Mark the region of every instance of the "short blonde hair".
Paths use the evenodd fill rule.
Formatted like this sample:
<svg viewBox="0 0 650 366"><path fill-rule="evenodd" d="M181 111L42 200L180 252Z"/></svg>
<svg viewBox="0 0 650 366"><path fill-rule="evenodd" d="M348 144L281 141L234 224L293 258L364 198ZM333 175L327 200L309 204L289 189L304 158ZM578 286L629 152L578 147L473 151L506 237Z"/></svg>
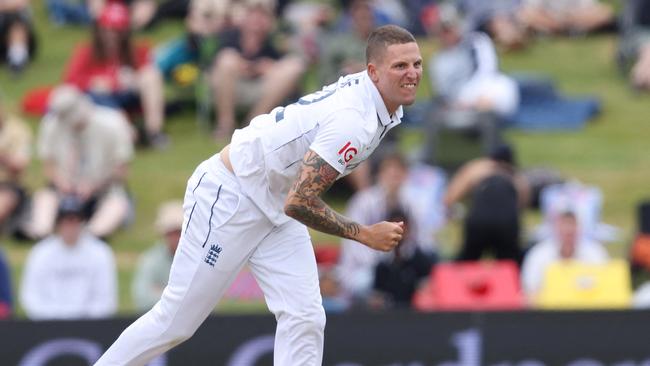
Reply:
<svg viewBox="0 0 650 366"><path fill-rule="evenodd" d="M407 30L396 25L385 25L372 31L368 38L366 52L366 61L367 63L379 61L383 56L385 51L390 45L397 44L405 44L417 41L412 34Z"/></svg>

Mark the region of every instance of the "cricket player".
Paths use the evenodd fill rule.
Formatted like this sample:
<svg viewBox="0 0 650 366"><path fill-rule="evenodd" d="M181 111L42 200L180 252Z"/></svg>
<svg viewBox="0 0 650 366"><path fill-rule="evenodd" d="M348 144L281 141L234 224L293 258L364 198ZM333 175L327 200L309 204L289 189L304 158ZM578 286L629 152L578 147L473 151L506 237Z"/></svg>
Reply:
<svg viewBox="0 0 650 366"><path fill-rule="evenodd" d="M316 262L307 227L357 241L374 249L391 251L403 237L403 222L381 222L368 226L357 223L335 212L320 197L339 178L348 174L371 154L389 130L401 123L402 105L413 104L422 73L422 59L416 40L408 31L390 24L374 30L369 37L366 51L367 70L342 77L338 81L285 107L278 107L253 119L249 126L235 131L228 146L199 165L189 180L184 200L184 222L180 242L174 258L169 280L160 300L151 310L129 326L97 362L98 366L142 365L189 338L212 311L242 267L248 264L264 293L268 307L277 319L273 364L284 366L322 365L325 319L321 300ZM228 337L225 333L214 337Z"/></svg>

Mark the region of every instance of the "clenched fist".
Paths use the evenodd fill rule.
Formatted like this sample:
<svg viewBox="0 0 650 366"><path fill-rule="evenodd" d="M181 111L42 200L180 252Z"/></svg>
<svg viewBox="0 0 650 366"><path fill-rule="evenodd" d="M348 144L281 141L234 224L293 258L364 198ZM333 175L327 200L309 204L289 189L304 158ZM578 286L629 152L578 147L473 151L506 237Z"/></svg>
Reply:
<svg viewBox="0 0 650 366"><path fill-rule="evenodd" d="M404 222L391 222L383 221L373 225L363 227L360 233L360 242L373 249L379 250L387 252L395 248L401 240L404 232Z"/></svg>

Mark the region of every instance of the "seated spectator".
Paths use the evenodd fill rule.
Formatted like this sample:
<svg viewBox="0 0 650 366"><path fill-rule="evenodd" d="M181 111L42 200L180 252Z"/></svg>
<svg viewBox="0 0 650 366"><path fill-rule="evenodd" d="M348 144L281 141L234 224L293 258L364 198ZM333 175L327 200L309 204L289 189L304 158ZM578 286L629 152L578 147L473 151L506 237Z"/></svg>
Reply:
<svg viewBox="0 0 650 366"><path fill-rule="evenodd" d="M507 116L512 114L516 111L519 101L519 93L515 81L498 71L498 59L492 42L486 34L479 32L464 34L462 28L462 21L458 10L450 4L440 4L438 8L438 19L430 27L430 31L439 39L442 49L430 60L429 67L432 87L436 89L444 107L461 110L471 110L483 112L493 112L501 116Z"/></svg>
<svg viewBox="0 0 650 366"><path fill-rule="evenodd" d="M331 32L324 35L321 43L321 47L318 72L320 80L322 84L329 84L335 82L340 76L355 73L365 70L366 66L365 44L370 33L376 26L374 15L370 0L352 0L348 1L342 1L346 12L350 18L350 30L347 32Z"/></svg>
<svg viewBox="0 0 650 366"><path fill-rule="evenodd" d="M523 0L520 11L520 18L526 26L539 33L546 34L557 34L562 33L567 34L582 34L594 31L611 25L614 21L614 13L611 5L598 0Z"/></svg>
<svg viewBox="0 0 650 366"><path fill-rule="evenodd" d="M85 230L82 202L73 196L69 196L61 201L57 216L56 233L37 243L30 252L26 261L20 291L20 300L28 318L35 320L48 319L72 319L109 317L117 311L117 273L114 256L109 246Z"/></svg>
<svg viewBox="0 0 650 366"><path fill-rule="evenodd" d="M29 0L5 0L0 2L0 63L6 62L10 69L16 74L20 73L27 65L30 60L34 57L36 49L36 42L29 4Z"/></svg>
<svg viewBox="0 0 650 366"><path fill-rule="evenodd" d="M542 288L546 269L555 262L563 260L572 260L589 264L598 264L606 262L609 257L607 252L601 244L581 237L577 218L573 211L566 210L555 217L555 233L554 237L534 245L525 256L521 270L521 281L524 292L533 300Z"/></svg>
<svg viewBox="0 0 650 366"><path fill-rule="evenodd" d="M6 113L0 104L0 227L6 229L9 220L25 202L26 194L21 179L31 158L31 131L26 123L19 119Z"/></svg>
<svg viewBox="0 0 650 366"><path fill-rule="evenodd" d="M618 62L623 72L628 73L631 85L636 88L642 90L650 90L650 0L630 0L626 2L621 19L621 31L618 49Z"/></svg>
<svg viewBox="0 0 650 366"><path fill-rule="evenodd" d="M77 46L66 67L64 82L74 85L90 95L97 104L123 109L128 112L141 111L144 119L145 141L158 148L167 146L167 138L162 131L164 119L163 77L153 63L147 45L134 42L129 29L129 15L127 7L120 3L110 2L101 12L93 28L92 44L84 43Z"/></svg>
<svg viewBox="0 0 650 366"><path fill-rule="evenodd" d="M493 40L499 45L508 50L517 49L524 47L528 41L528 33L527 28L521 20L519 15L521 2L520 0L493 0L489 1L477 0L458 0L457 2L466 19L466 28L470 31L483 31L490 35Z"/></svg>
<svg viewBox="0 0 650 366"><path fill-rule="evenodd" d="M362 224L369 224L382 221L395 209L400 209L410 214L419 210L414 207L419 204L413 201L419 197L409 196L405 189L409 168L404 158L397 154L385 156L380 164L377 176L377 183L369 188L359 191L350 199L346 211L346 216ZM373 288L375 267L386 254L351 240L344 239L341 243L341 252L337 270L343 292L354 302L366 303ZM431 245L433 238L428 243L418 242L422 251L429 256L434 257L436 253ZM423 224L423 218L410 217L409 222L413 223L411 229L414 233L418 231L417 225Z"/></svg>
<svg viewBox="0 0 650 366"><path fill-rule="evenodd" d="M185 21L185 33L178 38L165 44L156 51L156 65L167 79L171 79L180 85L187 85L193 82L199 77L199 69L206 69L211 65L217 49L217 34L225 28L229 21L230 4L228 0L192 0L189 7L189 11ZM186 70L189 65L194 68L195 78L190 78L184 75L182 69Z"/></svg>
<svg viewBox="0 0 650 366"><path fill-rule="evenodd" d="M135 270L134 278L132 284L132 295L137 311L141 312L145 312L152 308L155 303L160 299L162 292L167 284L172 261L180 238L183 221L183 211L182 202L178 201L170 201L161 205L159 209L155 225L158 232L162 237L161 241L141 255Z"/></svg>
<svg viewBox="0 0 650 366"><path fill-rule="evenodd" d="M96 105L86 96L74 87L65 85L56 89L50 99L50 110L41 123L37 146L38 154L43 163L43 171L49 186L35 193L32 211L32 221L27 231L36 238L41 238L52 232L56 215L56 210L60 197L71 194L77 195L82 201L89 217L88 229L94 236L105 237L111 234L125 222L130 209L130 204L126 189L126 180L129 162L133 155L132 132L126 118L120 111Z"/></svg>
<svg viewBox="0 0 650 366"><path fill-rule="evenodd" d="M6 260L4 255L0 249L0 320L2 320L10 318L13 312L13 300L11 288L11 275L10 277L11 270L9 265Z"/></svg>
<svg viewBox="0 0 650 366"><path fill-rule="evenodd" d="M248 113L247 121L257 115L270 112L273 107L281 103L296 91L298 82L305 70L305 63L300 57L284 53L274 45L272 33L276 21L270 1L246 0L240 16L234 16L235 28L224 32L220 35L219 43L221 48L215 60L211 77L211 82L216 108L215 138L220 139L229 138L236 124L236 107L247 107Z"/></svg>
<svg viewBox="0 0 650 366"><path fill-rule="evenodd" d="M402 240L394 250L380 260L375 269L374 283L373 287L377 294L381 298L382 306L386 308L405 308L411 306L412 299L421 281L430 274L434 261L432 257L421 250L414 235L410 230L408 215L399 208L389 213L387 221L404 223L404 231Z"/></svg>
<svg viewBox="0 0 650 366"><path fill-rule="evenodd" d="M470 206L464 222L463 235L463 244L457 260L479 260L487 249L491 249L496 259L511 259L521 263L521 252L519 244L520 234L520 210L527 206L530 194L530 189L524 177L518 173L514 153L508 145L500 145L489 156L472 160L464 164L451 180L444 201L450 213L457 203L471 195Z"/></svg>

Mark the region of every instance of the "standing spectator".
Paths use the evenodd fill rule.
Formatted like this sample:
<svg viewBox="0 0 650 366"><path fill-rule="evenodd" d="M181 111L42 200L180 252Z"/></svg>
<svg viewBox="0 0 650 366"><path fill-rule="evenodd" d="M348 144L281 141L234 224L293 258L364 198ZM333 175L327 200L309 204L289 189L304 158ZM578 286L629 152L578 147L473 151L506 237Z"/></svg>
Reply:
<svg viewBox="0 0 650 366"><path fill-rule="evenodd" d="M29 0L4 0L0 2L0 63L6 62L12 71L17 74L21 72L30 60L34 57L36 49L36 41L29 6Z"/></svg>
<svg viewBox="0 0 650 366"><path fill-rule="evenodd" d="M211 77L211 83L214 94L216 109L215 138L224 139L230 136L236 124L236 107L244 107L248 109L247 121L260 114L266 113L296 92L297 84L305 69L305 63L300 57L284 53L275 45L272 32L276 21L272 4L268 1L246 0L242 10L244 14L235 18L235 28L221 34L219 42L221 49L215 60Z"/></svg>
<svg viewBox="0 0 650 366"><path fill-rule="evenodd" d="M108 236L124 223L129 212L130 203L125 187L129 161L133 155L132 133L126 117L119 111L109 108L93 104L89 98L72 86L62 86L55 90L50 99L50 111L42 120L37 144L38 154L43 163L44 173L49 185L35 194L32 212L33 216L29 233L38 239L52 232L60 196L75 194L83 201L86 212L90 218L88 228L93 235L100 237Z"/></svg>
<svg viewBox="0 0 650 366"><path fill-rule="evenodd" d="M148 46L133 41L129 28L129 17L128 8L121 3L111 2L104 7L93 27L92 44L84 43L76 47L66 67L64 82L74 85L90 95L97 104L123 109L128 112L141 111L144 119L145 140L153 146L159 148L165 147L168 143L167 138L162 132L164 120L164 108L163 77L153 63Z"/></svg>
<svg viewBox="0 0 650 366"><path fill-rule="evenodd" d="M469 211L465 219L463 232L464 240L458 260L479 260L486 249L492 249L496 258L501 259L510 259L521 262L521 251L519 246L520 226L520 210L526 207L529 199L530 191L528 183L522 175L517 172L514 154L511 148L505 144L496 148L489 157L475 159L464 164L450 182L444 201L449 211L460 201L468 195L472 195Z"/></svg>
<svg viewBox="0 0 650 366"><path fill-rule="evenodd" d="M566 210L556 216L554 237L539 243L532 247L524 259L521 272L522 289L532 300L541 291L546 270L550 265L558 261L572 260L589 264L602 264L609 259L608 253L600 243L594 242L580 235L578 221L574 211Z"/></svg>
<svg viewBox="0 0 650 366"><path fill-rule="evenodd" d="M109 246L86 231L83 219L83 210L82 203L72 195L62 200L58 210L56 233L37 243L29 253L25 266L20 292L21 303L28 317L35 320L46 319L70 319L107 317L115 313L117 306L117 275L114 257Z"/></svg>
<svg viewBox="0 0 650 366"><path fill-rule="evenodd" d="M13 308L13 298L11 288L11 282L10 269L9 265L6 260L4 255L0 249L0 320L6 319L12 316Z"/></svg>
<svg viewBox="0 0 650 366"><path fill-rule="evenodd" d="M5 227L12 214L16 212L19 207L24 204L26 193L21 181L22 176L31 158L31 133L29 127L21 120L6 113L0 104L0 226Z"/></svg>
<svg viewBox="0 0 650 366"><path fill-rule="evenodd" d="M138 261L132 285L132 294L137 310L141 312L145 312L152 308L155 303L160 299L163 290L166 287L173 258L180 238L183 221L183 213L182 202L178 201L167 202L160 206L156 222L156 228L163 240L142 254Z"/></svg>
<svg viewBox="0 0 650 366"><path fill-rule="evenodd" d="M430 26L430 30L439 40L442 48L430 61L429 66L432 88L436 89L445 107L453 109L472 110L484 112L494 112L501 116L506 116L515 112L519 103L519 92L516 83L509 77L501 73L498 69L498 58L491 39L485 33L479 32L463 33L462 20L458 11L453 5L445 3L438 6L438 19Z"/></svg>

